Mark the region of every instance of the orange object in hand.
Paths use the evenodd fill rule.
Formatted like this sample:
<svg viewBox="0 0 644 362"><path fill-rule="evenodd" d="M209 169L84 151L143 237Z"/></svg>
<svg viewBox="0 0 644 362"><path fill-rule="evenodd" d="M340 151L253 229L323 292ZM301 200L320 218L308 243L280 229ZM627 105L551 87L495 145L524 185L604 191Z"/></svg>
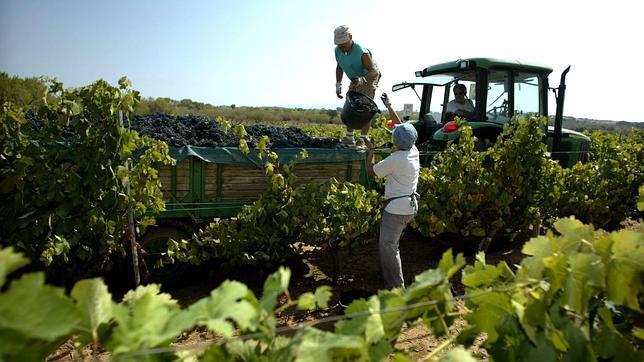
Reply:
<svg viewBox="0 0 644 362"><path fill-rule="evenodd" d="M392 120L388 120L387 124L385 125L389 128L393 127L395 124Z"/></svg>

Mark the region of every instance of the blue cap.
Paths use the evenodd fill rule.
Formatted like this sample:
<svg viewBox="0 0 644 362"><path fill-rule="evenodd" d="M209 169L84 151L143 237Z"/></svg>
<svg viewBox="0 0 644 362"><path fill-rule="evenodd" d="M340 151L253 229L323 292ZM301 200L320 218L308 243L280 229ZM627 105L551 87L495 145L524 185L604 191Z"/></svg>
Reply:
<svg viewBox="0 0 644 362"><path fill-rule="evenodd" d="M411 149L415 142L418 136L417 132L414 126L408 123L404 123L397 125L394 129L393 133L394 143L402 150L407 150Z"/></svg>

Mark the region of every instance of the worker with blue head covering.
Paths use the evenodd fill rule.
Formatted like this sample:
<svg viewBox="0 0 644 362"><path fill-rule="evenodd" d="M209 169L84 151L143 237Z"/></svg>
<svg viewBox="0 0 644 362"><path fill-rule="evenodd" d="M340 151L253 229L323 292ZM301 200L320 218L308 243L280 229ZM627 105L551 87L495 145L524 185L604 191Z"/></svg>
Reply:
<svg viewBox="0 0 644 362"><path fill-rule="evenodd" d="M419 152L415 145L418 135L417 131L411 123L401 123L400 119L392 107L387 97L384 93L382 99L396 125L393 131L394 144L397 150L375 165L373 149L369 151L368 159L369 173L374 176L385 178L385 200L382 210L382 217L379 238L379 253L385 289L399 287L405 288L399 248L399 242L403 231L418 211L418 195L416 191L420 172Z"/></svg>
<svg viewBox="0 0 644 362"><path fill-rule="evenodd" d="M409 123L403 123L395 126L393 133L394 143L399 150L409 150L413 147L418 136L417 132L414 126Z"/></svg>

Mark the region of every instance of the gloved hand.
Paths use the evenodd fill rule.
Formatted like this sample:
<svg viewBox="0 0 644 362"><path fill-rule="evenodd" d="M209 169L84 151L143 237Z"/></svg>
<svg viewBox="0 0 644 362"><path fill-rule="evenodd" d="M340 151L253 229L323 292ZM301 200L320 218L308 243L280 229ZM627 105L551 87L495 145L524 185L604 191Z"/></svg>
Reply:
<svg viewBox="0 0 644 362"><path fill-rule="evenodd" d="M341 83L339 82L337 82L335 86L336 86L336 94L338 98L342 99L344 97L340 94L342 93L341 87Z"/></svg>
<svg viewBox="0 0 644 362"><path fill-rule="evenodd" d="M391 107L391 104L387 94L385 93L384 92L381 96L381 99L383 103L387 108Z"/></svg>

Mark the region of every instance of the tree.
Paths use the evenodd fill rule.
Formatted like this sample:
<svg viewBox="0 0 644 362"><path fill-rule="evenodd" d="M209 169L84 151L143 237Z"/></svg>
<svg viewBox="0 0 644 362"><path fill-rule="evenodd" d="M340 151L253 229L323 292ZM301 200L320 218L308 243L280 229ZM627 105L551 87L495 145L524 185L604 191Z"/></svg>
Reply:
<svg viewBox="0 0 644 362"><path fill-rule="evenodd" d="M42 104L46 89L47 88L42 78L35 77L25 78L24 79L16 76L11 77L5 72L0 72L0 104L6 102L10 102L19 107L25 109L30 108L34 108Z"/></svg>

